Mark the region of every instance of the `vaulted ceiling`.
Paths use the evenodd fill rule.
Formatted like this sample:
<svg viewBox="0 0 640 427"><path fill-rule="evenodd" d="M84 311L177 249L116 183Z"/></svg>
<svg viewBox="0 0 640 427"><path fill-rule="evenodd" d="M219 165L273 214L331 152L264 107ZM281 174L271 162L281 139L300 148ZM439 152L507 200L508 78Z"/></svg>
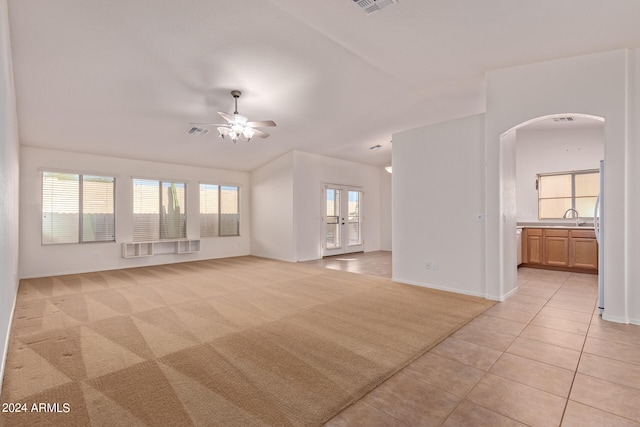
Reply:
<svg viewBox="0 0 640 427"><path fill-rule="evenodd" d="M640 47L640 0L446 0L404 0L368 15L352 0L9 0L10 30L21 145L224 169L249 171L293 149L385 167L391 163L391 135L395 132L485 111L484 74L487 70L629 47ZM274 120L277 124L268 138L235 143L219 139L215 130L203 136L186 135L190 122L221 122L216 111L233 112L232 89L242 90L237 109L251 120Z"/></svg>

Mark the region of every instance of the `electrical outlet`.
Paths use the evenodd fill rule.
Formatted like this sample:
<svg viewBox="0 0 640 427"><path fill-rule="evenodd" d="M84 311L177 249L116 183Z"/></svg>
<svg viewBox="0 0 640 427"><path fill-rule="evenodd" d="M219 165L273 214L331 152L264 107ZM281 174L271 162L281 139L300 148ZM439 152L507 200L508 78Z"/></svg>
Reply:
<svg viewBox="0 0 640 427"><path fill-rule="evenodd" d="M426 261L425 264L425 268L428 269L432 269L432 262L430 261Z"/></svg>
<svg viewBox="0 0 640 427"><path fill-rule="evenodd" d="M433 270L437 270L438 268L438 263L436 261L432 261L431 264L431 269Z"/></svg>
<svg viewBox="0 0 640 427"><path fill-rule="evenodd" d="M478 213L476 216L476 221L479 222L486 222L486 214L482 213Z"/></svg>

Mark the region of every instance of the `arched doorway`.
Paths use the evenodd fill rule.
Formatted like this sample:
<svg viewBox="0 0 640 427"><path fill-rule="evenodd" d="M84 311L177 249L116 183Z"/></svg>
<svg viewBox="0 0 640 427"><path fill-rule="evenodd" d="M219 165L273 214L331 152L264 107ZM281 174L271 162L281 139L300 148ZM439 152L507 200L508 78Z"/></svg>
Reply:
<svg viewBox="0 0 640 427"><path fill-rule="evenodd" d="M519 124L501 134L500 141L500 243L500 278L502 294L506 296L517 289L517 228L519 222L533 222L540 221L538 210L537 188L532 191L536 172L567 171L582 169L598 169L600 160L604 160L604 118L581 113L561 113L537 117ZM562 132L573 132L573 135L566 133L566 144L558 143L558 147L553 147L553 143L541 143L533 150L528 150L529 155L536 158L537 165L529 169L528 176L531 180L527 182L526 192L523 183L523 179L518 172L518 159L522 163L522 156L518 156L518 140L522 143L525 132L538 132L542 135L554 135L556 142L562 140ZM588 129L596 135L601 135L601 151L593 150L589 155L585 155L586 150L582 150L580 143L576 136ZM548 168L540 166L546 157L549 161ZM583 217L592 217L594 213L587 213ZM523 200L527 201L525 210ZM602 270L599 274L602 281ZM560 153L564 149L568 153ZM555 152L550 148L556 148Z"/></svg>

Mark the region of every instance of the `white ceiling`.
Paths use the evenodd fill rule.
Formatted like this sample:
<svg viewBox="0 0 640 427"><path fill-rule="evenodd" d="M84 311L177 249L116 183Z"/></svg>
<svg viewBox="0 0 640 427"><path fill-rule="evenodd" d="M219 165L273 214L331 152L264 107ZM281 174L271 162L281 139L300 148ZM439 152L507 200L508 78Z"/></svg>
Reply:
<svg viewBox="0 0 640 427"><path fill-rule="evenodd" d="M636 0L403 0L369 16L351 0L9 0L10 28L21 145L216 168L249 171L293 149L381 166L391 163L391 136L394 132L484 112L484 74L487 70L628 47L640 47L640 1ZM267 129L272 137L235 144L219 139L215 130L204 136L186 135L190 122L221 122L216 111L233 112L232 88L243 91L237 109L251 120L275 120L278 127ZM380 144L380 151L368 148Z"/></svg>

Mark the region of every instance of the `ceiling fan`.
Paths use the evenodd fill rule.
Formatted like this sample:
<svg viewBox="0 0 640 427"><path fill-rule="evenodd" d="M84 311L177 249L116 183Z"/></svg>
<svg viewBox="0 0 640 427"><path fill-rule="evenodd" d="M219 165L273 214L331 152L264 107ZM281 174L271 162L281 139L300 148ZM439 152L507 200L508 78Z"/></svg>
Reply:
<svg viewBox="0 0 640 427"><path fill-rule="evenodd" d="M241 94L240 90L233 90L231 93L235 100L235 110L233 115L222 112L217 112L221 117L225 119L227 123L222 124L210 123L189 123L192 125L216 126L220 137L224 139L227 138L231 139L234 143L239 140L244 140L249 141L252 137L256 135L263 138L267 138L269 134L257 128L262 127L273 127L277 125L273 120L261 121L248 121L247 117L243 116L238 113L237 102ZM207 132L201 128L192 127L187 133L205 134Z"/></svg>

